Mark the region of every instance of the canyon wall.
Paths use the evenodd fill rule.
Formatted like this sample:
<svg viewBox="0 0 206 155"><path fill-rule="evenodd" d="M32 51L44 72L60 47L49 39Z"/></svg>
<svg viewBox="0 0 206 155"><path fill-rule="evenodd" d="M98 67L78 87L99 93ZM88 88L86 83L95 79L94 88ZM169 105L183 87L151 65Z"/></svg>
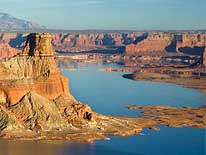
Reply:
<svg viewBox="0 0 206 155"><path fill-rule="evenodd" d="M58 52L79 52L84 51L109 50L118 50L118 47L121 47L129 44L136 41L136 39L144 34L143 32L133 32L129 33L89 33L91 34L81 33L74 34L68 33L51 33L52 41L52 45L55 51ZM0 36L0 43L4 43L8 45L13 49L14 48L19 50L19 53L21 49L22 50L26 42L26 36L29 34L13 33L1 33ZM12 56L15 54L12 54L6 50L2 49L2 53L7 56Z"/></svg>
<svg viewBox="0 0 206 155"><path fill-rule="evenodd" d="M126 45L131 43L135 41L137 37L141 36L144 33L140 32L134 32L132 33L99 33L83 34L79 34L59 33L53 33L52 36L52 43L56 51L71 52L89 51L100 50L110 50L112 46L113 47L117 47Z"/></svg>
<svg viewBox="0 0 206 155"><path fill-rule="evenodd" d="M160 52L165 51L165 48L171 44L173 37L174 36L162 33L158 33L154 34L149 34L149 35L146 39L142 41L137 43L138 44L131 44L127 46L126 45L126 50L127 54L135 54L141 52Z"/></svg>
<svg viewBox="0 0 206 155"><path fill-rule="evenodd" d="M20 50L13 48L7 43L0 43L0 59L11 57L17 55L20 51Z"/></svg>
<svg viewBox="0 0 206 155"><path fill-rule="evenodd" d="M19 48L14 47L14 48L9 44L11 40L16 38L17 40L18 36L17 33L4 33L0 34L0 59L5 58L11 57L15 55L21 51L19 50L17 49Z"/></svg>
<svg viewBox="0 0 206 155"><path fill-rule="evenodd" d="M160 32L156 33L152 32L153 33L149 33L148 37L144 40L135 44L133 43L129 45L126 46L126 54L131 55L148 52L179 52L187 54L201 55L203 53L204 47L206 44L206 34L201 34L197 33L197 34L192 33L180 34L176 34L164 33Z"/></svg>
<svg viewBox="0 0 206 155"><path fill-rule="evenodd" d="M114 33L61 33L51 33L51 39L52 45L54 49L57 53L78 52L90 51L101 52L112 52L110 51L119 52L123 52L125 51L127 55L135 55L141 53L147 53L154 52L152 53L169 52L179 52L187 54L191 54L200 55L203 53L204 46L206 46L206 34L198 33L175 33L155 32L151 32L147 33L141 32L117 33L118 32ZM21 51L26 43L26 36L29 34L13 33L0 33L0 58L11 57L15 55Z"/></svg>

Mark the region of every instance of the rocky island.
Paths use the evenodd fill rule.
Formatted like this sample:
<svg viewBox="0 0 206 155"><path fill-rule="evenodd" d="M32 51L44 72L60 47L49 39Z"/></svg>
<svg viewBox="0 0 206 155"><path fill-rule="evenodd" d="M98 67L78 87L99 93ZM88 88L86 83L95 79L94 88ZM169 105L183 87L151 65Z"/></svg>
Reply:
<svg viewBox="0 0 206 155"><path fill-rule="evenodd" d="M47 33L33 33L28 35L23 51L13 57L4 59L0 61L0 137L6 139L53 139L70 140L91 142L98 139L107 139L106 135L127 136L140 133L145 128L156 129L155 127L159 125L184 126L188 126L200 128L206 128L206 107L194 108L182 108L181 109L156 106L156 108L131 107L137 109L139 108L144 110L145 114L138 118L134 118L111 116L106 116L93 112L91 108L87 105L79 102L71 95L68 85L68 80L62 75L60 70L56 65L54 57L54 51L51 44L51 35ZM178 117L170 116L169 122L179 122L179 123L163 123L172 110L172 114L178 113ZM157 116L154 120L154 115L150 116L150 112L155 112ZM184 115L180 123L178 118ZM158 112L160 107L163 112Z"/></svg>

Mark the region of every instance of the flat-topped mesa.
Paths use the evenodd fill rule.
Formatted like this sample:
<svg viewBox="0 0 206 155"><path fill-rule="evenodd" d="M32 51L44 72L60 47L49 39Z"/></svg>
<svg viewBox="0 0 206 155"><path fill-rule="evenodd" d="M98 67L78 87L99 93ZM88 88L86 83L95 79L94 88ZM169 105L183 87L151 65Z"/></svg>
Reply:
<svg viewBox="0 0 206 155"><path fill-rule="evenodd" d="M163 52L167 50L165 48L169 46L172 43L173 39L174 36L170 34L158 33L151 33L146 39L141 41L136 44L131 44L126 46L126 54L129 55L134 55L143 52L143 53L152 52Z"/></svg>
<svg viewBox="0 0 206 155"><path fill-rule="evenodd" d="M157 33L152 32L150 32L147 38L141 41L136 44L133 43L126 46L126 54L131 55L140 54L138 53L157 52L155 53L162 52L181 52L191 54L197 54L202 52L204 46L206 46L206 34L198 33L199 34L194 33L178 34L180 33L175 34L158 32Z"/></svg>
<svg viewBox="0 0 206 155"><path fill-rule="evenodd" d="M52 39L50 34L48 33L31 33L27 38L26 44L21 54L21 55L28 56L38 56L42 57L42 56L46 57L48 56L52 56L54 55L54 51L52 47L51 41Z"/></svg>

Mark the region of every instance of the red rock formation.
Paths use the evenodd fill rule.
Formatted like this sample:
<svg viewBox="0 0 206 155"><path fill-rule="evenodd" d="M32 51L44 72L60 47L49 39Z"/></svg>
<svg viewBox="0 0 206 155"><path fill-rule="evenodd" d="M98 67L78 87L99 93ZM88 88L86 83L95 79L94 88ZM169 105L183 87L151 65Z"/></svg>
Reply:
<svg viewBox="0 0 206 155"><path fill-rule="evenodd" d="M110 46L111 47L117 47L126 45L126 53L130 55L135 54L141 52L158 52L167 51L167 48L173 43L173 47L172 52L178 51L182 52L181 49L186 47L188 48L201 47L201 48L206 45L206 34L185 33L183 34L173 34L158 32L150 32L148 38L141 40L137 39L145 33L141 32L131 32L129 33L88 33L90 34L82 33L71 34L69 33L52 33L52 45L56 51L69 52L87 51L96 50L111 50ZM8 46L11 46L15 48L21 49L25 43L25 34L9 33L2 33L0 36L0 43L5 43L7 44L7 48L12 48ZM4 52L3 56L9 56L9 54L5 54L8 52ZM6 45L2 44L0 48ZM187 53L187 48L186 50ZM0 57L1 59L1 54Z"/></svg>
<svg viewBox="0 0 206 155"><path fill-rule="evenodd" d="M53 56L54 52L51 45L51 36L45 33L41 34L36 33L28 36L28 39L26 45L21 54L17 56L6 61L1 62L0 67L1 72L0 75L0 82L3 86L1 88L8 96L9 101L11 105L16 104L24 95L30 91L32 91L42 95L50 99L54 99L63 94L69 94L68 86L68 82L66 78L62 76L60 71L57 67Z"/></svg>
<svg viewBox="0 0 206 155"><path fill-rule="evenodd" d="M16 49L9 46L9 44L5 43L0 43L0 59L5 58L11 57L18 54L20 51Z"/></svg>
<svg viewBox="0 0 206 155"><path fill-rule="evenodd" d="M130 33L92 33L88 34L84 33L78 33L74 34L66 33L53 33L52 36L52 44L54 48L56 51L71 52L85 51L96 50L104 50L111 49L108 47L113 46L123 46L131 43L135 41L137 37L141 36L144 32L132 32ZM22 49L25 43L25 34L9 33L4 33L0 34L0 42L8 43L14 47L20 49Z"/></svg>
<svg viewBox="0 0 206 155"><path fill-rule="evenodd" d="M205 67L206 65L206 48L205 46L204 51L202 57L202 63Z"/></svg>
<svg viewBox="0 0 206 155"><path fill-rule="evenodd" d="M126 53L130 55L133 54L133 55L142 52L160 52L167 51L167 48L173 44L173 52L177 51L182 52L180 49L182 48L186 48L184 51L186 52L195 54L195 51L197 55L199 51L199 53L202 52L194 49L191 53L190 50L191 49L195 47L199 47L200 49L206 46L206 34L176 34L156 33L150 33L147 39L144 40L136 44L131 44L127 46L126 47Z"/></svg>
<svg viewBox="0 0 206 155"><path fill-rule="evenodd" d="M103 46L103 41L101 40L99 40L99 36L96 34L59 34L55 33L54 35L53 33L53 40L52 42L55 49L59 51L74 52L83 51L94 50L98 49L99 46Z"/></svg>
<svg viewBox="0 0 206 155"><path fill-rule="evenodd" d="M150 34L147 39L144 40L136 44L133 44L126 46L126 53L129 54L136 54L142 52L160 52L165 51L165 48L171 44L173 37L173 35L166 34L160 33L156 33L158 34Z"/></svg>
<svg viewBox="0 0 206 155"><path fill-rule="evenodd" d="M206 45L206 34L183 34L182 36L182 40L178 41L177 44L177 50L181 47L189 47L193 48L195 46L202 47Z"/></svg>

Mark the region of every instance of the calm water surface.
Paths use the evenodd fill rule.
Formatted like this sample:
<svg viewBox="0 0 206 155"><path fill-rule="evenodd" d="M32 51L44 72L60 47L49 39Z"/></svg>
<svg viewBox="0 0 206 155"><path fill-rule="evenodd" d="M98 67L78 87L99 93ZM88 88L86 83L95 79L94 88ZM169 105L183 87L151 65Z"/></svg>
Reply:
<svg viewBox="0 0 206 155"><path fill-rule="evenodd" d="M105 114L112 115L122 115L134 117L138 115L138 111L130 111L124 108L125 105L135 104L144 105L158 105L162 104L179 107L186 106L198 107L206 104L206 97L201 95L201 91L200 90L185 88L179 85L162 83L157 83L138 81L134 81L122 78L123 73L108 73L99 71L99 69L109 67L122 67L116 64L100 64L72 63L66 65L71 70L65 69L65 65L61 65L62 71L65 76L69 77L71 93L80 101L90 105L94 111ZM34 141L22 141L18 142L12 141L0 141L0 155L78 155L106 155L104 154L113 155L205 155L206 142L205 129L185 128L171 128L162 126L160 132L153 131L146 129L142 132L146 136L139 136L137 135L129 137L111 137L111 141L97 141L92 144L87 144L83 143L79 144L75 143L70 143L58 141L40 141L42 142Z"/></svg>

